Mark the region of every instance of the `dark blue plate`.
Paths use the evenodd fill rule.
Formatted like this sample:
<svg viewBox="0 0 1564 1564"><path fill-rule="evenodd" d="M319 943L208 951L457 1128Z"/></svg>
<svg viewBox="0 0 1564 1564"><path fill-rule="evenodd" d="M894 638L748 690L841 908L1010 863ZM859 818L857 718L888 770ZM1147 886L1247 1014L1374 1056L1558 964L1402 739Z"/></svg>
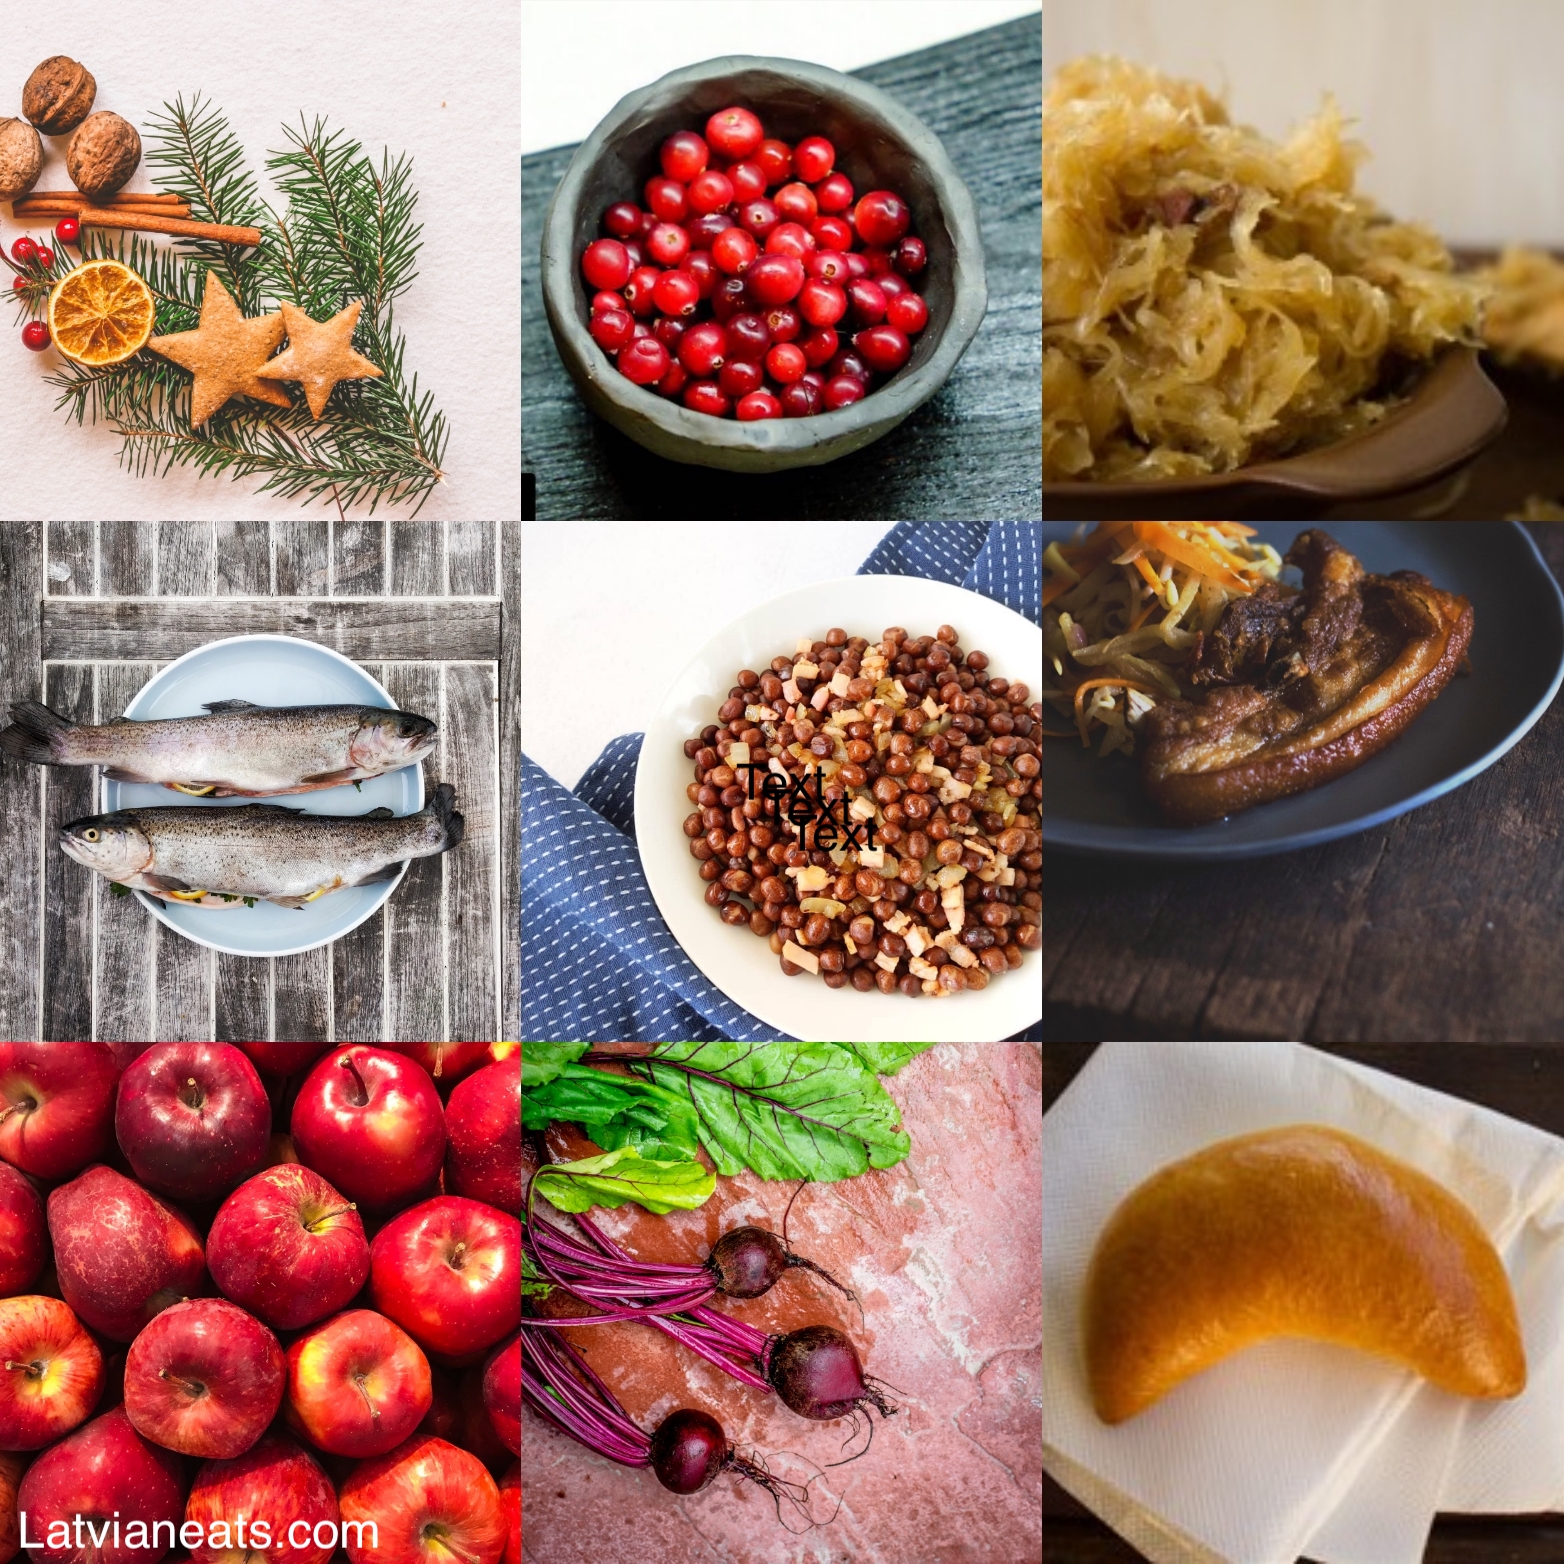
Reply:
<svg viewBox="0 0 1564 1564"><path fill-rule="evenodd" d="M1067 739L1048 740L1043 748L1043 841L1052 848L1132 858L1191 861L1251 858L1297 850L1367 830L1455 789L1499 759L1540 719L1564 681L1564 596L1527 531L1517 522L1339 522L1324 528L1374 573L1416 569L1444 590L1468 596L1475 612L1469 675L1459 674L1401 737L1360 767L1330 783L1208 825L1186 828L1168 826L1140 789L1136 762L1115 754L1105 759ZM1284 553L1301 528L1297 523L1259 523L1258 535ZM1044 541L1066 541L1077 532L1073 524L1043 522Z"/></svg>

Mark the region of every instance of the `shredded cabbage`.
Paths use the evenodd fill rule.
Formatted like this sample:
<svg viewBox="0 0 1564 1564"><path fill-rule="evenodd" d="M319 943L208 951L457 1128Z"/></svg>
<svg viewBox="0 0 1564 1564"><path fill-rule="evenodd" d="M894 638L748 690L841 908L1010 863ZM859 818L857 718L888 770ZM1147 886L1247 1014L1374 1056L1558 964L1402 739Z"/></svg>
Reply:
<svg viewBox="0 0 1564 1564"><path fill-rule="evenodd" d="M1224 106L1202 88L1114 58L1087 58L1061 68L1045 94L1043 182L1044 478L1137 481L1211 474L1345 438L1384 416L1410 366L1426 363L1448 344L1477 341L1485 284L1456 274L1444 244L1426 228L1391 221L1353 186L1363 150L1343 136L1343 117L1332 101L1280 145L1229 122Z"/></svg>
<svg viewBox="0 0 1564 1564"><path fill-rule="evenodd" d="M1496 263L1477 274L1494 289L1484 322L1485 340L1503 363L1537 365L1556 373L1564 371L1564 262L1542 251L1520 246L1506 248Z"/></svg>

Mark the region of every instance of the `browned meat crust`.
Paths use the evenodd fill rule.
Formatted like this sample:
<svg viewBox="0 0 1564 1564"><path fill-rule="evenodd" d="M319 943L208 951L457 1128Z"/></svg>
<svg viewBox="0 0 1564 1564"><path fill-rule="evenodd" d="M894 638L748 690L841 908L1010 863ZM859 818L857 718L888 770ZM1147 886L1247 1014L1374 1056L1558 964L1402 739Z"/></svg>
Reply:
<svg viewBox="0 0 1564 1564"><path fill-rule="evenodd" d="M1311 528L1298 536L1286 558L1304 572L1302 593L1269 586L1228 606L1214 633L1198 640L1184 674L1200 693L1192 700L1161 701L1142 721L1142 786L1173 823L1199 824L1317 785L1351 770L1396 738L1445 686L1466 653L1474 622L1469 601L1442 591L1414 571L1374 576L1325 533Z"/></svg>

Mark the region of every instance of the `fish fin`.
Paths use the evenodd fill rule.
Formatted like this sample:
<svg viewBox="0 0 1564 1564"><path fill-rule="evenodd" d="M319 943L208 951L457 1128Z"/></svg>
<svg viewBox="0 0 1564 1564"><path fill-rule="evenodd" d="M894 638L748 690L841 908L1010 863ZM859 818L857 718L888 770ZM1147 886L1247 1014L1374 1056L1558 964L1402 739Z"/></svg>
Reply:
<svg viewBox="0 0 1564 1564"><path fill-rule="evenodd" d="M210 713L217 714L240 711L262 709L254 703L240 699L233 699L204 704L203 709Z"/></svg>
<svg viewBox="0 0 1564 1564"><path fill-rule="evenodd" d="M329 786L350 781L359 775L359 769L356 765L336 770L306 776L300 779L303 783L321 786Z"/></svg>
<svg viewBox="0 0 1564 1564"><path fill-rule="evenodd" d="M107 779L121 782L153 784L153 779L117 766L111 766L104 769L103 776Z"/></svg>
<svg viewBox="0 0 1564 1564"><path fill-rule="evenodd" d="M167 787L193 797L202 797L211 795L215 793L220 783L207 781L186 783L170 782L163 784Z"/></svg>
<svg viewBox="0 0 1564 1564"><path fill-rule="evenodd" d="M393 880L400 874L404 866L404 862L396 862L367 874L352 884L356 886L368 885Z"/></svg>
<svg viewBox="0 0 1564 1564"><path fill-rule="evenodd" d="M193 888L187 883L176 878L143 871L139 877L139 885L149 891L169 893L176 892L188 892Z"/></svg>
<svg viewBox="0 0 1564 1564"><path fill-rule="evenodd" d="M435 789L425 807L425 812L433 812L444 830L445 839L440 851L445 852L459 845L464 838L464 817L454 809L455 794L453 785L441 782Z"/></svg>
<svg viewBox="0 0 1564 1564"><path fill-rule="evenodd" d="M273 896L263 898L277 905L297 910L302 910L309 898L301 896Z"/></svg>
<svg viewBox="0 0 1564 1564"><path fill-rule="evenodd" d="M54 753L54 742L57 737L73 730L76 725L36 700L23 700L10 706L11 725L0 731L0 751L11 758L43 765L63 764Z"/></svg>
<svg viewBox="0 0 1564 1564"><path fill-rule="evenodd" d="M380 806L359 817L365 819L385 819L394 818L394 811L386 806Z"/></svg>

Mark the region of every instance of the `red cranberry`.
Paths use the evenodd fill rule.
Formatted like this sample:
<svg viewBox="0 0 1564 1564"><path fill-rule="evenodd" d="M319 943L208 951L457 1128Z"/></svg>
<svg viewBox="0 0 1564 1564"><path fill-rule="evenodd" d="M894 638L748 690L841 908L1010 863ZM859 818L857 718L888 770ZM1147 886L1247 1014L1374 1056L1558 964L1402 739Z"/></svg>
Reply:
<svg viewBox="0 0 1564 1564"><path fill-rule="evenodd" d="M765 312L764 318L769 329L772 343L791 342L798 337L802 329L802 320L797 310L788 304L771 308Z"/></svg>
<svg viewBox="0 0 1564 1564"><path fill-rule="evenodd" d="M28 264L37 259L38 247L35 241L28 237L22 235L12 244L12 255L15 261L20 264Z"/></svg>
<svg viewBox="0 0 1564 1564"><path fill-rule="evenodd" d="M663 173L669 178L687 183L706 168L709 160L709 148L700 136L690 131L679 131L669 136L661 145L659 157Z"/></svg>
<svg viewBox="0 0 1564 1564"><path fill-rule="evenodd" d="M797 296L805 281L805 271L803 263L795 257L783 254L770 254L757 258L744 273L747 290L756 303L765 306L786 304Z"/></svg>
<svg viewBox="0 0 1564 1564"><path fill-rule="evenodd" d="M825 367L828 378L835 378L846 375L867 382L869 377L869 366L864 357L848 348L838 352Z"/></svg>
<svg viewBox="0 0 1564 1564"><path fill-rule="evenodd" d="M738 224L758 240L764 241L780 220L776 207L769 200L755 199L742 204L737 211Z"/></svg>
<svg viewBox="0 0 1564 1564"><path fill-rule="evenodd" d="M766 354L765 365L769 377L779 385L786 385L800 379L807 370L808 365L802 350L792 343L783 343L772 346Z"/></svg>
<svg viewBox="0 0 1564 1564"><path fill-rule="evenodd" d="M683 228L671 223L659 223L646 238L646 248L651 261L665 267L677 266L688 254L691 248L689 236Z"/></svg>
<svg viewBox="0 0 1564 1564"><path fill-rule="evenodd" d="M770 343L769 329L759 315L744 313L733 316L727 323L727 351L731 359L759 362L763 358Z"/></svg>
<svg viewBox="0 0 1564 1564"><path fill-rule="evenodd" d="M835 331L827 327L812 330L804 335L799 344L811 368L817 368L827 363L839 351L839 338Z"/></svg>
<svg viewBox="0 0 1564 1564"><path fill-rule="evenodd" d="M632 339L636 340L647 337L651 337L653 333L652 327L642 320L636 320L633 328Z"/></svg>
<svg viewBox="0 0 1564 1564"><path fill-rule="evenodd" d="M871 277L887 274L893 270L891 251L885 249L872 247L859 252Z"/></svg>
<svg viewBox="0 0 1564 1564"><path fill-rule="evenodd" d="M630 258L623 243L615 239L606 238L594 241L587 246L582 256L581 265L583 274L594 290L619 290L629 280L633 269ZM31 253L37 253L34 246Z"/></svg>
<svg viewBox="0 0 1564 1564"><path fill-rule="evenodd" d="M802 379L785 386L778 395L785 417L795 417L814 416L822 410L823 401L821 388Z"/></svg>
<svg viewBox="0 0 1564 1564"><path fill-rule="evenodd" d="M609 309L593 315L589 324L589 331L595 342L607 353L616 353L630 342L633 334L634 320L630 313L623 309Z"/></svg>
<svg viewBox="0 0 1564 1564"><path fill-rule="evenodd" d="M735 416L740 421L752 421L783 417L782 404L773 393L761 388L741 398L735 408Z"/></svg>
<svg viewBox="0 0 1564 1564"><path fill-rule="evenodd" d="M686 328L685 320L661 315L653 325L653 334L671 353L676 355L678 345Z"/></svg>
<svg viewBox="0 0 1564 1564"><path fill-rule="evenodd" d="M823 216L815 219L808 230L821 249L844 253L852 249L856 238L850 224L841 218L832 216Z"/></svg>
<svg viewBox="0 0 1564 1564"><path fill-rule="evenodd" d="M795 182L785 185L775 192L773 199L775 206L784 219L807 225L818 216L818 207L815 195L805 184Z"/></svg>
<svg viewBox="0 0 1564 1564"><path fill-rule="evenodd" d="M921 332L927 324L929 312L926 303L922 297L909 289L890 300L887 307L886 320L889 325L910 336Z"/></svg>
<svg viewBox="0 0 1564 1564"><path fill-rule="evenodd" d="M874 277L873 282L878 286L888 302L892 299L905 293L912 291L909 283L896 272L886 272Z"/></svg>
<svg viewBox="0 0 1564 1564"><path fill-rule="evenodd" d="M653 297L657 310L670 317L687 317L693 315L700 300L699 284L691 274L685 271L672 270L663 273L654 284Z"/></svg>
<svg viewBox="0 0 1564 1564"><path fill-rule="evenodd" d="M643 243L638 240L624 240L623 244L633 269L638 268L646 264L646 256Z"/></svg>
<svg viewBox="0 0 1564 1564"><path fill-rule="evenodd" d="M774 139L764 139L755 153L755 160L761 168L766 178L768 186L775 186L786 182L792 175L792 152L787 143Z"/></svg>
<svg viewBox="0 0 1564 1564"><path fill-rule="evenodd" d="M906 233L910 225L911 215L907 204L897 195L890 191L875 190L860 198L853 210L854 227L866 245L879 247L893 245Z"/></svg>
<svg viewBox="0 0 1564 1564"><path fill-rule="evenodd" d="M766 175L758 163L753 161L743 161L732 164L724 170L733 187L735 202L747 202L763 196L767 188Z"/></svg>
<svg viewBox="0 0 1564 1564"><path fill-rule="evenodd" d="M780 222L765 239L767 253L791 255L802 260L816 247L816 242L805 227L795 221Z"/></svg>
<svg viewBox="0 0 1564 1564"><path fill-rule="evenodd" d="M673 361L664 375L656 384L656 389L659 395L670 398L678 395L689 380L688 374L680 364Z"/></svg>
<svg viewBox="0 0 1564 1564"><path fill-rule="evenodd" d="M626 308L625 301L620 293L612 291L598 291L593 297L591 304L591 312L595 314L605 310Z"/></svg>
<svg viewBox="0 0 1564 1564"><path fill-rule="evenodd" d="M893 259L895 270L905 277L915 276L923 272L927 263L927 250L924 241L914 236L909 235L901 239L895 249Z"/></svg>
<svg viewBox="0 0 1564 1564"><path fill-rule="evenodd" d="M707 171L698 175L690 182L686 194L690 209L701 215L723 211L731 205L734 199L734 187L726 175L713 171Z"/></svg>
<svg viewBox="0 0 1564 1564"><path fill-rule="evenodd" d="M798 142L794 148L793 157L794 169L799 179L811 185L816 184L833 171L835 158L835 149L830 141L820 136L809 136Z"/></svg>
<svg viewBox="0 0 1564 1564"><path fill-rule="evenodd" d="M819 250L811 253L806 262L806 269L809 277L845 285L849 278L849 271L845 256L840 252L824 250Z"/></svg>
<svg viewBox="0 0 1564 1564"><path fill-rule="evenodd" d="M817 279L811 279L804 284L798 296L798 309L804 320L812 326L821 327L832 326L846 314L847 298L842 286Z"/></svg>
<svg viewBox="0 0 1564 1564"><path fill-rule="evenodd" d="M850 284L847 291L855 322L865 326L876 324L884 319L888 301L877 283L869 279L861 279Z"/></svg>
<svg viewBox="0 0 1564 1564"><path fill-rule="evenodd" d="M709 249L716 238L733 224L727 214L722 212L705 213L685 225L692 249Z"/></svg>
<svg viewBox="0 0 1564 1564"><path fill-rule="evenodd" d="M21 338L23 345L32 351L41 352L50 345L51 339L48 326L43 321L32 321L22 328Z"/></svg>
<svg viewBox="0 0 1564 1564"><path fill-rule="evenodd" d="M829 376L817 369L810 369L801 379L798 383L811 386L822 395Z"/></svg>
<svg viewBox="0 0 1564 1564"><path fill-rule="evenodd" d="M654 384L666 374L671 362L667 349L653 337L634 340L620 352L617 362L620 372L635 384L644 386Z"/></svg>
<svg viewBox="0 0 1564 1564"><path fill-rule="evenodd" d="M719 275L708 250L693 250L685 259L682 268L695 278L703 300L711 297L718 281Z"/></svg>
<svg viewBox="0 0 1564 1564"><path fill-rule="evenodd" d="M733 162L747 159L761 147L765 134L760 121L751 111L741 107L731 107L712 115L705 126L706 140L721 156Z"/></svg>
<svg viewBox="0 0 1564 1564"><path fill-rule="evenodd" d="M822 399L825 411L834 411L862 400L866 393L864 381L852 376L840 375L827 382Z"/></svg>
<svg viewBox="0 0 1564 1564"><path fill-rule="evenodd" d="M859 332L853 337L853 345L871 368L883 374L892 374L906 363L912 348L906 334L895 326L880 324Z"/></svg>
<svg viewBox="0 0 1564 1564"><path fill-rule="evenodd" d="M870 275L870 268L863 254L856 250L849 250L846 254L850 279L860 279Z"/></svg>
<svg viewBox="0 0 1564 1564"><path fill-rule="evenodd" d="M726 322L734 315L746 311L750 303L743 277L738 276L723 277L712 292L711 301L714 318L720 322Z"/></svg>
<svg viewBox="0 0 1564 1564"><path fill-rule="evenodd" d="M725 395L737 399L749 394L763 386L764 372L760 363L730 358L718 373L718 386Z"/></svg>
<svg viewBox="0 0 1564 1564"><path fill-rule="evenodd" d="M642 212L635 238L644 240L651 231L662 219L656 212L648 210Z"/></svg>
<svg viewBox="0 0 1564 1564"><path fill-rule="evenodd" d="M712 242L711 251L713 262L722 272L732 275L743 272L756 257L758 250L757 242L750 234L735 226L728 228Z"/></svg>
<svg viewBox="0 0 1564 1564"><path fill-rule="evenodd" d="M707 380L692 380L685 388L682 399L685 406L695 411L718 417L726 416L731 406L730 400L715 382Z"/></svg>
<svg viewBox="0 0 1564 1564"><path fill-rule="evenodd" d="M726 331L722 325L712 320L691 326L679 341L678 359L692 375L702 379L709 379L723 366L726 352Z"/></svg>
<svg viewBox="0 0 1564 1564"><path fill-rule="evenodd" d="M655 309L654 290L661 273L659 268L644 266L636 268L622 290L627 304L635 316L643 319L650 316Z"/></svg>
<svg viewBox="0 0 1564 1564"><path fill-rule="evenodd" d="M640 232L641 209L632 202L618 202L606 208L602 220L602 226L606 233L615 238L625 239L634 237Z"/></svg>
<svg viewBox="0 0 1564 1564"><path fill-rule="evenodd" d="M836 171L816 185L815 194L819 209L822 213L833 214L845 212L853 203L855 191L851 182L845 174Z"/></svg>
<svg viewBox="0 0 1564 1564"><path fill-rule="evenodd" d="M643 189L643 197L646 207L661 221L681 223L690 215L685 185L680 182L663 176L650 178Z"/></svg>

